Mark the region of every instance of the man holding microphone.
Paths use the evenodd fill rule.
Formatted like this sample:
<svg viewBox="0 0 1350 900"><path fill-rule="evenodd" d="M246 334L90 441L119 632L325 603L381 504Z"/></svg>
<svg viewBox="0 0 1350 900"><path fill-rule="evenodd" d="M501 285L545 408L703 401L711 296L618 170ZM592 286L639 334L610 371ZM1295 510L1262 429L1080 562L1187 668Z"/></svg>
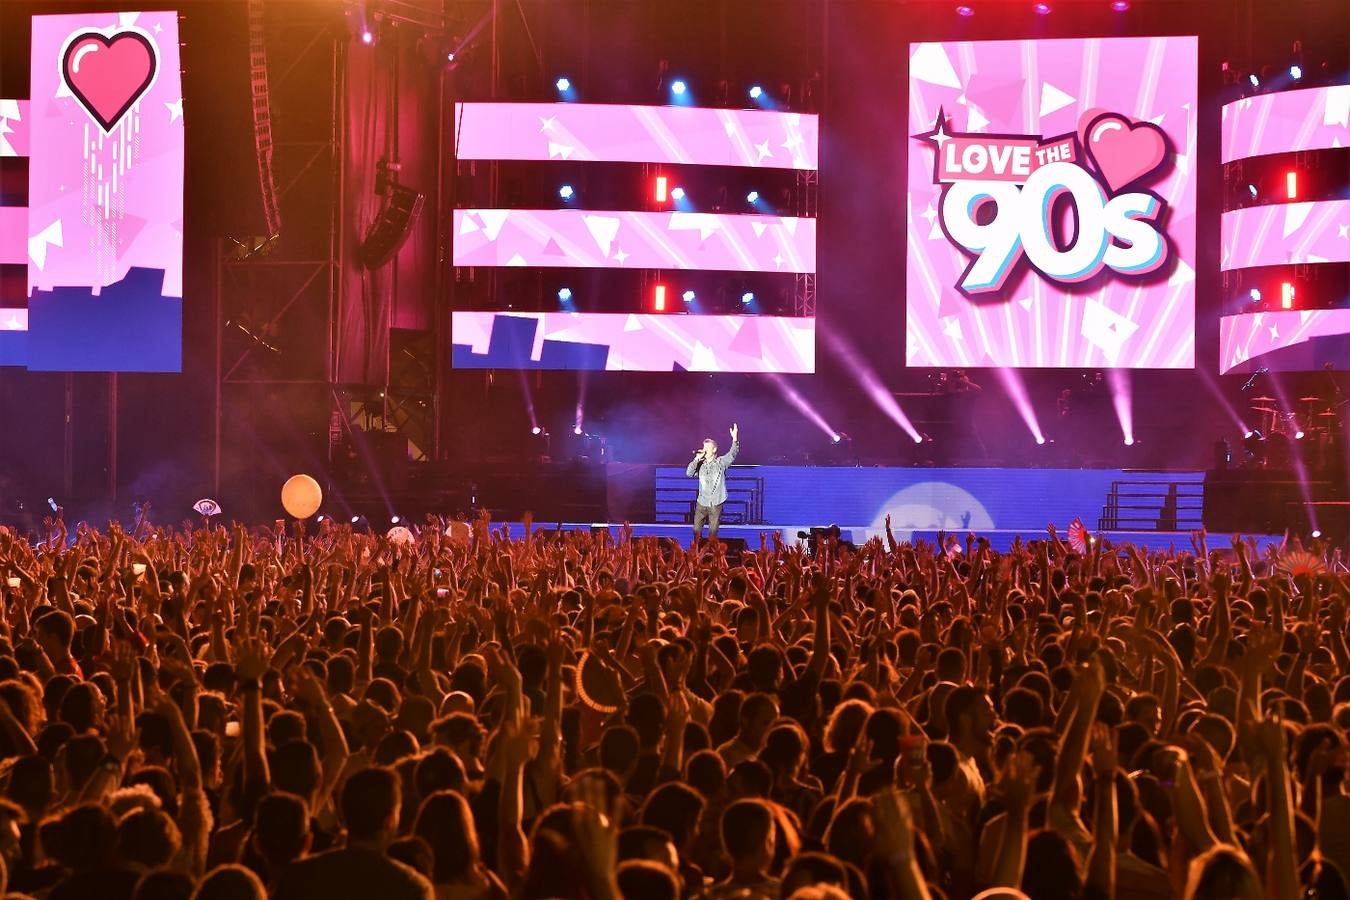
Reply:
<svg viewBox="0 0 1350 900"><path fill-rule="evenodd" d="M705 438L701 449L694 451L694 457L687 467L686 476L699 478L699 485L693 522L695 545L700 540L704 520L708 522L710 540L716 540L722 509L727 499L725 480L726 469L734 462L739 450L738 426L734 424L729 428L732 441L728 454L718 457L717 444L713 438Z"/></svg>

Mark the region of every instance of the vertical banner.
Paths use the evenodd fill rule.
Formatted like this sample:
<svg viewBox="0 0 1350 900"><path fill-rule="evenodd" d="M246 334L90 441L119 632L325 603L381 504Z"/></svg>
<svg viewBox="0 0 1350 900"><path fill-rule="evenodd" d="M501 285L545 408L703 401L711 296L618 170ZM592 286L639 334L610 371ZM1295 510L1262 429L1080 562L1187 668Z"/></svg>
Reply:
<svg viewBox="0 0 1350 900"><path fill-rule="evenodd" d="M29 201L27 230L29 306L28 366L31 370L180 372L181 366L184 133L177 14L170 11L34 16L31 65Z"/></svg>

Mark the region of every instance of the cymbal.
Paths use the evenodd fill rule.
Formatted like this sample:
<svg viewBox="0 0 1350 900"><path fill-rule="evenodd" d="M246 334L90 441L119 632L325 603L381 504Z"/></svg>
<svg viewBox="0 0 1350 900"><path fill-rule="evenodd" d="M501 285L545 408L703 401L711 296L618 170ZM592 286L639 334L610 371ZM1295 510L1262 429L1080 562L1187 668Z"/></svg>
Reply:
<svg viewBox="0 0 1350 900"><path fill-rule="evenodd" d="M1255 397L1249 398L1252 403L1269 403L1278 402L1277 398L1266 396L1259 396Z"/></svg>
<svg viewBox="0 0 1350 900"><path fill-rule="evenodd" d="M1274 408L1266 407L1253 407L1251 411L1253 412L1274 414L1278 412L1278 410Z"/></svg>
<svg viewBox="0 0 1350 900"><path fill-rule="evenodd" d="M1315 414L1319 417L1335 417L1339 414L1331 409L1327 411L1322 412Z"/></svg>
<svg viewBox="0 0 1350 900"><path fill-rule="evenodd" d="M1322 400L1322 398L1317 396L1307 396L1299 398L1298 402L1316 402Z"/></svg>

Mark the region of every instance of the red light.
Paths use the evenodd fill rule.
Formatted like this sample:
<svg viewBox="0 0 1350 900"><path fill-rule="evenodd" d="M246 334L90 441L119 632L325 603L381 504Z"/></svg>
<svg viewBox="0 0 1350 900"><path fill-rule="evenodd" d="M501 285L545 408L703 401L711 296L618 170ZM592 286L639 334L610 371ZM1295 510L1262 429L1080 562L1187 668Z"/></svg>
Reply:
<svg viewBox="0 0 1350 900"><path fill-rule="evenodd" d="M663 203L667 201L668 191L667 192L668 181L666 176L658 176L655 181L655 200L659 203Z"/></svg>
<svg viewBox="0 0 1350 900"><path fill-rule="evenodd" d="M1291 169L1286 175L1287 198L1294 199L1297 197L1297 171Z"/></svg>
<svg viewBox="0 0 1350 900"><path fill-rule="evenodd" d="M1281 305L1283 309L1288 310L1293 308L1293 303L1295 295L1294 285L1288 281L1281 284Z"/></svg>
<svg viewBox="0 0 1350 900"><path fill-rule="evenodd" d="M666 306L666 286L662 284L656 284L654 290L654 309L659 312L665 311Z"/></svg>

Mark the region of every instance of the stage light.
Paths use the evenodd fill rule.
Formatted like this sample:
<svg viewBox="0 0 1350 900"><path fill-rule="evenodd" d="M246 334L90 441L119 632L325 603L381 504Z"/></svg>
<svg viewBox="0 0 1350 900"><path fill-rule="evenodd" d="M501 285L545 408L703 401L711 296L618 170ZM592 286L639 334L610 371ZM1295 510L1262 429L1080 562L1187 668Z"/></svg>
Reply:
<svg viewBox="0 0 1350 900"><path fill-rule="evenodd" d="M1254 436L1255 432L1249 429L1245 429L1243 435L1244 439L1250 439Z"/></svg>
<svg viewBox="0 0 1350 900"><path fill-rule="evenodd" d="M531 429L531 435L538 436L542 434L542 429L539 425L534 425Z"/></svg>
<svg viewBox="0 0 1350 900"><path fill-rule="evenodd" d="M885 385L870 363L847 339L831 330L822 333L831 350L857 378L864 392L873 404L916 443L921 443L924 439L900 406L890 388Z"/></svg>
<svg viewBox="0 0 1350 900"><path fill-rule="evenodd" d="M1305 436L1305 432L1301 429L1296 431L1294 436L1296 440L1302 440Z"/></svg>
<svg viewBox="0 0 1350 900"><path fill-rule="evenodd" d="M1297 198L1297 170L1291 170L1286 173L1286 187L1288 200Z"/></svg>
<svg viewBox="0 0 1350 900"><path fill-rule="evenodd" d="M758 100L763 96L764 92L762 86L756 84L750 87L748 93L749 97L754 100Z"/></svg>
<svg viewBox="0 0 1350 900"><path fill-rule="evenodd" d="M1250 73L1248 77L1250 85L1254 88L1260 88L1260 80L1256 73Z"/></svg>
<svg viewBox="0 0 1350 900"><path fill-rule="evenodd" d="M995 368L995 373L1001 382L1012 404L1038 444L1044 444L1046 440L1039 425L1034 407L1029 398L1025 384L1017 370L1005 367Z"/></svg>
<svg viewBox="0 0 1350 900"><path fill-rule="evenodd" d="M970 17L974 15L974 10L971 6L965 5L960 5L956 7L956 13L962 17Z"/></svg>
<svg viewBox="0 0 1350 900"><path fill-rule="evenodd" d="M455 52L451 51L447 53L447 62L454 62L456 57Z"/></svg>
<svg viewBox="0 0 1350 900"><path fill-rule="evenodd" d="M397 515L393 515L391 518L391 525L397 525L401 522L401 518Z"/></svg>
<svg viewBox="0 0 1350 900"><path fill-rule="evenodd" d="M574 425L573 431L574 435L579 436L583 435L583 426L579 423Z"/></svg>
<svg viewBox="0 0 1350 900"><path fill-rule="evenodd" d="M811 404L796 390L792 386L783 375L774 373L767 376L768 380L773 384L787 402L812 423L828 438L832 440L837 432Z"/></svg>
<svg viewBox="0 0 1350 900"><path fill-rule="evenodd" d="M1043 445L1046 443L1046 439L1041 435L1035 435L1035 443L1038 445Z"/></svg>
<svg viewBox="0 0 1350 900"><path fill-rule="evenodd" d="M696 299L696 293L692 290L686 290L682 295L682 300L686 303L693 303Z"/></svg>
<svg viewBox="0 0 1350 900"><path fill-rule="evenodd" d="M557 296L560 302L566 303L572 300L573 296L572 290L568 287L565 286L558 289Z"/></svg>
<svg viewBox="0 0 1350 900"><path fill-rule="evenodd" d="M664 203L667 199L668 178L664 176L659 176L655 179L654 188L654 198L657 203Z"/></svg>
<svg viewBox="0 0 1350 900"><path fill-rule="evenodd" d="M747 203L754 204L760 200L760 196L757 190L751 190L746 196Z"/></svg>
<svg viewBox="0 0 1350 900"><path fill-rule="evenodd" d="M363 30L361 37L362 43L368 46L374 44L374 34L369 30Z"/></svg>
<svg viewBox="0 0 1350 900"><path fill-rule="evenodd" d="M322 513L316 516L316 523L321 523L324 521L325 517Z"/></svg>
<svg viewBox="0 0 1350 900"><path fill-rule="evenodd" d="M1281 307L1287 310L1292 309L1295 295L1295 290L1294 285L1290 282L1283 282L1281 285Z"/></svg>
<svg viewBox="0 0 1350 900"><path fill-rule="evenodd" d="M1039 15L1045 15L1051 13L1051 7L1048 3L1042 2L1034 3L1033 10Z"/></svg>
<svg viewBox="0 0 1350 900"><path fill-rule="evenodd" d="M841 443L844 437L845 436L837 432L831 435L832 444L833 443L837 444Z"/></svg>
<svg viewBox="0 0 1350 900"><path fill-rule="evenodd" d="M575 195L575 190L570 184L565 184L560 187L558 192L561 199L566 200L571 200Z"/></svg>
<svg viewBox="0 0 1350 900"><path fill-rule="evenodd" d="M742 294L741 299L742 304L748 305L753 303L755 300L755 294L748 291Z"/></svg>
<svg viewBox="0 0 1350 900"><path fill-rule="evenodd" d="M1128 370L1110 369L1106 374L1109 391L1125 445L1130 446L1134 444L1132 409L1132 391Z"/></svg>
<svg viewBox="0 0 1350 900"><path fill-rule="evenodd" d="M1316 539L1321 537L1322 533L1320 529L1313 529L1311 532L1311 537Z"/></svg>
<svg viewBox="0 0 1350 900"><path fill-rule="evenodd" d="M558 78L555 83L555 87L560 94L565 94L571 90L571 86L570 79L564 76Z"/></svg>
<svg viewBox="0 0 1350 900"><path fill-rule="evenodd" d="M686 193L683 188L677 186L670 191L670 197L672 200L679 201L685 199Z"/></svg>
<svg viewBox="0 0 1350 900"><path fill-rule="evenodd" d="M1261 291L1257 288L1253 288L1249 290L1249 295L1252 301L1256 302L1260 302L1262 298Z"/></svg>
<svg viewBox="0 0 1350 900"><path fill-rule="evenodd" d="M653 298L653 306L656 311L661 312L666 309L666 286L662 284L658 284L654 286Z"/></svg>
<svg viewBox="0 0 1350 900"><path fill-rule="evenodd" d="M360 520L360 515L353 515L350 520L351 524L357 524Z"/></svg>
<svg viewBox="0 0 1350 900"><path fill-rule="evenodd" d="M677 79L671 83L670 89L672 93L677 96L682 96L686 94L687 90L687 85L685 81Z"/></svg>
<svg viewBox="0 0 1350 900"><path fill-rule="evenodd" d="M1295 80L1301 79L1303 73L1300 65L1291 65L1289 72L1292 78Z"/></svg>
<svg viewBox="0 0 1350 900"><path fill-rule="evenodd" d="M1256 198L1258 195L1258 190L1254 184L1249 183L1247 186L1249 193L1252 198Z"/></svg>
<svg viewBox="0 0 1350 900"><path fill-rule="evenodd" d="M1123 12L1129 9L1130 5L1128 0L1114 0L1110 5L1112 10L1118 12Z"/></svg>

